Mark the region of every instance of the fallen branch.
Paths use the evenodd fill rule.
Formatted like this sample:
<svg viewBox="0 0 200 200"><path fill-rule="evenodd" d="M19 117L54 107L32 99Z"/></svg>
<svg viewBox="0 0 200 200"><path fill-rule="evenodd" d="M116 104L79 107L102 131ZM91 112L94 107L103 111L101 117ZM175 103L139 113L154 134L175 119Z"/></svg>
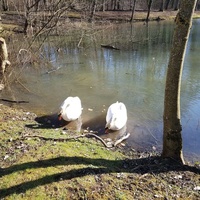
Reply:
<svg viewBox="0 0 200 200"><path fill-rule="evenodd" d="M108 144L100 137L95 134L91 133L85 133L87 134L83 134L70 137L66 138L51 138L38 135L24 135L23 138L39 138L39 139L47 141L50 140L58 142L65 142L70 140L74 140L85 137L88 138L94 137L95 138L101 142L106 148L111 148L116 146L124 140L128 138L130 135L130 133L129 133L115 142L114 144Z"/></svg>
<svg viewBox="0 0 200 200"><path fill-rule="evenodd" d="M85 133L87 134L83 134L79 135L66 138L49 138L38 135L26 135L22 136L25 138L29 138L32 137L41 139L46 141L49 140L60 142L65 142L70 140L74 140L72 139L76 140L76 139L85 137L89 138L93 137L97 139L102 142L102 143L105 147L110 148L114 146L107 145L105 141L103 139L96 135L92 133Z"/></svg>
<svg viewBox="0 0 200 200"><path fill-rule="evenodd" d="M0 100L3 101L11 103L29 103L29 101L25 101L23 100L19 101L21 100L18 101L6 99L2 99L2 97Z"/></svg>
<svg viewBox="0 0 200 200"><path fill-rule="evenodd" d="M130 133L128 133L122 137L115 142L114 145L115 146L116 146L126 139L130 136Z"/></svg>
<svg viewBox="0 0 200 200"><path fill-rule="evenodd" d="M121 50L120 49L115 47L112 45L107 45L101 44L101 47L109 49L117 50Z"/></svg>

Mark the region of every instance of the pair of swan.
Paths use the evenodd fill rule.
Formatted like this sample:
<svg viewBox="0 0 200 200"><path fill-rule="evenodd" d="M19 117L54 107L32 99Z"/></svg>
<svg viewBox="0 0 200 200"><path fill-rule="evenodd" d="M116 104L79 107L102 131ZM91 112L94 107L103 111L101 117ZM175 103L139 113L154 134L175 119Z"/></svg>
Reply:
<svg viewBox="0 0 200 200"><path fill-rule="evenodd" d="M106 120L106 124L105 129L114 130L119 130L125 126L127 121L127 110L125 105L123 104L125 103L119 102L117 100L117 102L110 105L107 111ZM77 119L81 116L82 112L82 108L81 101L79 97L68 97L62 104L60 107L60 111L58 115L60 120L63 119L66 121L73 121Z"/></svg>

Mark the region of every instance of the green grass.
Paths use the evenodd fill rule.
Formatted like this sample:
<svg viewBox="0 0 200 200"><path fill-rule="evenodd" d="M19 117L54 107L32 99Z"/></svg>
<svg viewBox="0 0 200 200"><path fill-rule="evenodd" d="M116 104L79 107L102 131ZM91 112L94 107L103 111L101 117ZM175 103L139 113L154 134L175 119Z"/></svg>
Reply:
<svg viewBox="0 0 200 200"><path fill-rule="evenodd" d="M1 131L0 135L1 139L0 146L1 153L0 180L1 184L0 189L0 197L10 199L28 199L34 197L34 199L56 199L59 195L59 199L65 199L66 195L76 199L77 198L84 198L92 193L92 191L87 192L83 189L89 187L95 186L96 182L94 176L102 171L115 171L121 167L120 163L113 165L113 162L124 157L122 153L104 148L101 143L97 142L92 139L85 138L77 140L72 140L65 142L46 141L36 138L23 138L23 134L36 134L41 136L54 138L67 137L68 135L62 136L62 129L36 129L26 128L32 126L27 126L36 123L32 120L22 120L24 113L11 109L8 116L5 115L1 120L2 122L0 127ZM73 197L75 191L76 195ZM92 194L95 196L98 194Z"/></svg>
<svg viewBox="0 0 200 200"><path fill-rule="evenodd" d="M200 197L199 191L194 191L192 186L198 186L200 178L199 171L195 168L190 167L174 166L162 160L158 157L146 157L140 158L133 154L131 156L125 155L117 149L114 150L105 148L101 143L90 138L82 138L75 140L68 140L64 142L57 142L50 140L43 140L38 138L22 137L27 134L55 138L71 137L72 133L62 135L62 128L56 129L42 127L34 121L34 115L27 116L25 112L0 105L0 153L0 199L28 199L90 199L117 199L121 200L130 199L164 199L186 199L190 197L194 199ZM183 177L183 181L175 178L178 174ZM26 115L26 120L23 119Z"/></svg>

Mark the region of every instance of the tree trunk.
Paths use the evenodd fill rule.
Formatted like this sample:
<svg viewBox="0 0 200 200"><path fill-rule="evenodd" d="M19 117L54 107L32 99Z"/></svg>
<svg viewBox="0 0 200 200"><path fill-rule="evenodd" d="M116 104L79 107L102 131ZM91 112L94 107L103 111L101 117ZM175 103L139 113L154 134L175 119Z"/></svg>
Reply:
<svg viewBox="0 0 200 200"><path fill-rule="evenodd" d="M8 0L2 0L2 5L3 11L8 11L9 9L8 4Z"/></svg>
<svg viewBox="0 0 200 200"><path fill-rule="evenodd" d="M2 27L2 20L1 16L2 14L0 10L0 30L1 32L3 28Z"/></svg>
<svg viewBox="0 0 200 200"><path fill-rule="evenodd" d="M148 10L146 20L147 23L149 20L150 12L152 4L152 1L154 0L149 0L147 1L148 3Z"/></svg>
<svg viewBox="0 0 200 200"><path fill-rule="evenodd" d="M199 4L200 0L197 0L197 4L196 5L195 10L199 10L200 4L199 6L200 2Z"/></svg>
<svg viewBox="0 0 200 200"><path fill-rule="evenodd" d="M137 0L133 0L132 12L130 22L133 22L134 16L135 11L136 3Z"/></svg>
<svg viewBox="0 0 200 200"><path fill-rule="evenodd" d="M160 8L159 11L162 12L164 11L164 0L161 0Z"/></svg>
<svg viewBox="0 0 200 200"><path fill-rule="evenodd" d="M34 9L35 7L35 12L37 12L39 8L39 4L40 0L35 0L34 5L35 3Z"/></svg>
<svg viewBox="0 0 200 200"><path fill-rule="evenodd" d="M120 10L120 0L117 0L116 10Z"/></svg>
<svg viewBox="0 0 200 200"><path fill-rule="evenodd" d="M25 4L25 19L24 23L23 32L26 36L27 34L27 33L29 22L28 24L29 20L30 8L30 2L31 1L27 0Z"/></svg>
<svg viewBox="0 0 200 200"><path fill-rule="evenodd" d="M165 10L168 10L168 7L171 0L166 0L165 6Z"/></svg>
<svg viewBox="0 0 200 200"><path fill-rule="evenodd" d="M113 10L115 11L116 10L117 0L113 0L112 3L113 1Z"/></svg>
<svg viewBox="0 0 200 200"><path fill-rule="evenodd" d="M98 0L93 0L92 3L91 13L89 18L88 22L92 22L94 17L94 15L96 8L96 1Z"/></svg>
<svg viewBox="0 0 200 200"><path fill-rule="evenodd" d="M106 8L106 4L105 0L102 0L102 2L101 11L105 12Z"/></svg>
<svg viewBox="0 0 200 200"><path fill-rule="evenodd" d="M174 10L178 10L179 6L179 0L176 0L174 6Z"/></svg>
<svg viewBox="0 0 200 200"><path fill-rule="evenodd" d="M111 0L110 9L110 10L114 10L114 9L115 3L114 5L115 0Z"/></svg>
<svg viewBox="0 0 200 200"><path fill-rule="evenodd" d="M180 9L176 17L175 23L175 27L171 52L168 67L166 81L165 93L164 110L163 122L164 122L163 148L162 155L164 157L170 157L180 161L180 162L184 163L183 155L182 150L182 136L181 134L182 128L180 120L180 91L182 71L183 67L183 63L185 55L186 47L192 22L192 16L197 0L182 0L180 5Z"/></svg>

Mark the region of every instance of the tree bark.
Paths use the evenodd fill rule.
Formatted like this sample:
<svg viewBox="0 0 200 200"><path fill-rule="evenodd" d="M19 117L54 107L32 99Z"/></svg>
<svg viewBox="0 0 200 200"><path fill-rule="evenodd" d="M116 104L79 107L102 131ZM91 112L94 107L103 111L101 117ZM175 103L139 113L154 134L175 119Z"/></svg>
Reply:
<svg viewBox="0 0 200 200"><path fill-rule="evenodd" d="M164 157L170 157L180 161L180 162L184 163L184 160L182 150L182 133L181 135L182 128L180 120L180 99L181 79L184 59L185 55L186 47L192 22L192 17L197 0L182 0L180 5L180 9L176 17L175 22L175 27L171 52L168 67L166 81L165 93L163 122L164 122L163 148L162 155Z"/></svg>
<svg viewBox="0 0 200 200"><path fill-rule="evenodd" d="M164 0L161 0L160 8L159 11L162 12L164 11Z"/></svg>
<svg viewBox="0 0 200 200"><path fill-rule="evenodd" d="M151 11L152 1L154 0L149 0L147 1L148 3L148 10L146 20L147 23L149 21L150 11Z"/></svg>
<svg viewBox="0 0 200 200"><path fill-rule="evenodd" d="M102 2L101 11L105 12L106 8L106 4L105 0L102 0Z"/></svg>
<svg viewBox="0 0 200 200"><path fill-rule="evenodd" d="M137 0L133 0L132 12L130 22L133 22L134 16L135 11L136 3Z"/></svg>
<svg viewBox="0 0 200 200"><path fill-rule="evenodd" d="M200 5L199 1L200 3L200 0L197 0L197 1L196 5L195 10L199 10Z"/></svg>
<svg viewBox="0 0 200 200"><path fill-rule="evenodd" d="M9 0L2 0L2 5L3 11L8 11L9 10L8 1Z"/></svg>
<svg viewBox="0 0 200 200"><path fill-rule="evenodd" d="M91 23L93 21L94 15L96 8L96 6L97 0L93 0L92 3L91 13L88 21L89 22Z"/></svg>
<svg viewBox="0 0 200 200"><path fill-rule="evenodd" d="M168 10L168 7L171 0L166 0L165 6L165 10Z"/></svg>
<svg viewBox="0 0 200 200"><path fill-rule="evenodd" d="M178 10L179 6L179 2L180 4L179 0L176 0L174 6L174 10Z"/></svg>

